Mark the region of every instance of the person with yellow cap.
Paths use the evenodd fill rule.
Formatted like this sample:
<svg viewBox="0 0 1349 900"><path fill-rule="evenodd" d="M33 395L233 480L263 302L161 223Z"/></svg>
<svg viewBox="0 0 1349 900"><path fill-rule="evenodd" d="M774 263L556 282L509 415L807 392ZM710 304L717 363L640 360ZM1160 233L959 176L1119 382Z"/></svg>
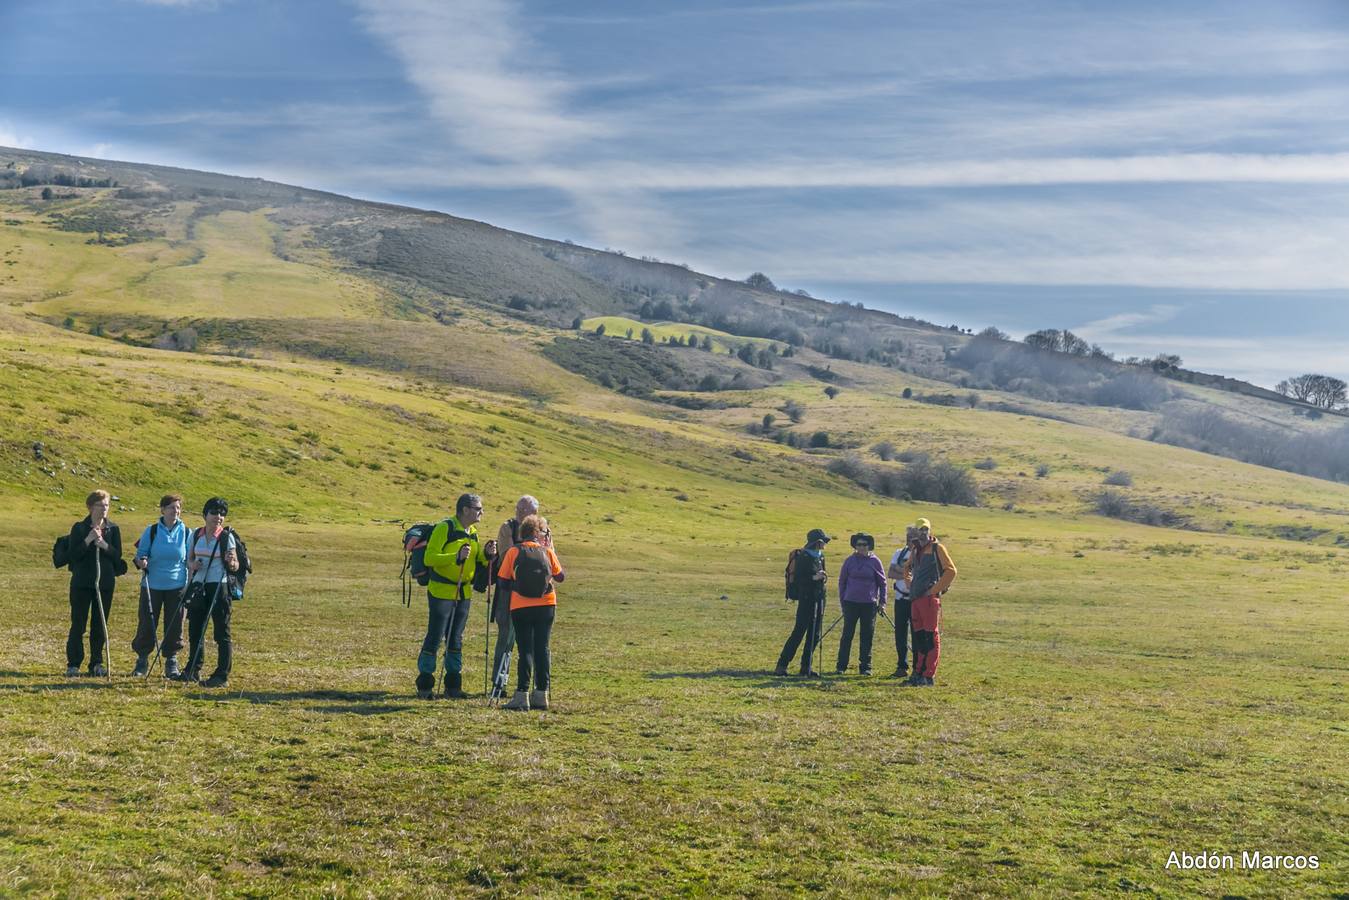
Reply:
<svg viewBox="0 0 1349 900"><path fill-rule="evenodd" d="M957 571L946 549L933 534L930 520L920 517L916 522L917 536L913 551L903 565L902 577L908 585L911 604L914 668L908 684L912 686L933 686L940 651L939 627L941 612L940 596L948 589L956 577Z"/></svg>

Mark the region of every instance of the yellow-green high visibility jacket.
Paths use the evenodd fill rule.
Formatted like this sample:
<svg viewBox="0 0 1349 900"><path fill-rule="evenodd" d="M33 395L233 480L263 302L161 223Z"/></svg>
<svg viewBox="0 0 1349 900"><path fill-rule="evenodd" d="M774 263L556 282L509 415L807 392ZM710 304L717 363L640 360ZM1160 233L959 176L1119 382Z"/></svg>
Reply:
<svg viewBox="0 0 1349 900"><path fill-rule="evenodd" d="M489 562L479 541L475 526L464 527L453 517L436 525L428 540L424 557L429 573L428 593L437 599L462 600L471 597L474 574L479 565L487 566ZM461 547L467 543L473 548L462 566L457 563L457 556Z"/></svg>

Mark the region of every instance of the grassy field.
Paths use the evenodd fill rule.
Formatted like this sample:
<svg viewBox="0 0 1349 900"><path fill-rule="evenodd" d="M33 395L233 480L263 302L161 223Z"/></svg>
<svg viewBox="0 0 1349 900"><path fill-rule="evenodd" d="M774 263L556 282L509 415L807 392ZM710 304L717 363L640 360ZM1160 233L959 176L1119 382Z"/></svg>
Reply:
<svg viewBox="0 0 1349 900"><path fill-rule="evenodd" d="M716 395L738 405L696 412L619 396L563 371L536 353L548 332L461 303L451 324L379 318L385 296L374 282L336 288L352 272L268 256L268 219L226 212L166 241L109 249L35 223L17 206L0 240L0 293L0 535L0 895L797 895L1344 895L1349 888L1349 733L1345 703L1349 488L1135 439L1152 414L1035 402L987 391L973 410L903 400L900 391L960 391L889 369L834 362L841 394L828 399L814 379ZM138 532L164 490L183 490L192 512L212 493L229 497L258 569L235 616L236 667L227 692L130 679L136 584L123 578L112 613L112 682L63 678L67 574L51 569L47 552L96 485L116 493L113 519ZM555 638L554 710L517 716L472 702L416 702L412 686L426 609L398 603L401 523L438 518L464 489L482 492L493 529L524 491L541 497L567 568ZM946 601L938 688L909 691L890 678L776 679L769 674L793 616L780 594L784 555L810 527L875 533L887 555L907 521L930 516L961 571ZM201 252L185 296L209 299L236 266L279 288L216 329L248 336L258 358L151 350L48 325L33 317L171 316L150 288L192 240ZM822 463L881 441L991 468L976 472L985 505L965 509L882 499L826 472ZM1186 512L1194 529L1147 528L1089 514L1090 496L1116 468L1133 473L1131 495ZM1319 870L1184 872L1164 868L1171 850L1317 854ZM778 428L828 431L836 449L807 455L746 430L775 410ZM467 686L481 690L484 612L477 603L466 640ZM878 622L877 672L895 662L889 627ZM790 398L807 409L793 426L779 409ZM1303 541L1270 537L1302 526L1315 533Z"/></svg>
<svg viewBox="0 0 1349 900"><path fill-rule="evenodd" d="M600 316L586 319L581 323L584 331L594 331L601 325L605 326L606 334L613 337L623 338L631 328L633 340L640 340L643 329L649 329L657 342L676 337L687 339L695 335L700 342L704 338L710 339L714 351L722 353L738 350L747 343L755 347L776 347L780 350L785 347L784 343L763 338L743 337L703 326L679 322L657 322L649 323L619 316Z"/></svg>

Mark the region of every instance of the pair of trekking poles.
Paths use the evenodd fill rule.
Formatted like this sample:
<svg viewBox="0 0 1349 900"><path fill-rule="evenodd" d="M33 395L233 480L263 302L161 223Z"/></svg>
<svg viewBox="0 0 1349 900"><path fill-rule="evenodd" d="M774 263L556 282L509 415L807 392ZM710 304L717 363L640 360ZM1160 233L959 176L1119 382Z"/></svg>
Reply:
<svg viewBox="0 0 1349 900"><path fill-rule="evenodd" d="M183 672L190 674L196 671L199 657L203 655L207 630L206 626L211 622L214 609L228 578L222 577L213 594L203 623L202 632L195 649L189 657L188 666ZM178 600L173 613L165 622L175 622L180 614L185 614L191 587L190 582ZM162 655L164 640L158 640L154 659L147 669L145 677L147 681L157 667ZM149 609L152 622L154 618L147 573L142 577L142 589ZM218 540L206 566L207 572L214 562L219 546ZM157 621L155 631L159 630Z"/></svg>
<svg viewBox="0 0 1349 900"><path fill-rule="evenodd" d="M817 639L815 645L815 655L816 665L822 657L824 637L834 629L844 618L843 614L839 615L829 627L821 632L820 627L823 623L824 608L828 597L822 597L817 609L816 622ZM879 614L889 625L897 635L898 630L896 625L890 618L883 607L878 607Z"/></svg>

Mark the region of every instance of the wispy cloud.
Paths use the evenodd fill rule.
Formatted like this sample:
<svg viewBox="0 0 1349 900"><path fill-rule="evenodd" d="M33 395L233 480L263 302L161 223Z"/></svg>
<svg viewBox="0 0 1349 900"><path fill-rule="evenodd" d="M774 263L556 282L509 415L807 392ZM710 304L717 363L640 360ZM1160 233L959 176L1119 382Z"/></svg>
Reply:
<svg viewBox="0 0 1349 900"><path fill-rule="evenodd" d="M604 136L607 127L566 110L571 89L565 78L536 64L544 53L527 38L518 9L504 0L358 0L361 24L385 43L402 63L408 79L427 97L432 115L465 148L487 159L507 159L521 162L539 160L575 143Z"/></svg>
<svg viewBox="0 0 1349 900"><path fill-rule="evenodd" d="M615 189L679 192L690 191L790 189L994 187L1086 184L1255 182L1262 183L1315 184L1349 183L1349 154L1209 154L1205 153L1116 157L1074 157L955 161L925 164L831 159L704 165L618 162L595 165L474 166L420 171L408 174L444 186L513 187L548 186L577 191Z"/></svg>
<svg viewBox="0 0 1349 900"><path fill-rule="evenodd" d="M1155 304L1145 311L1119 314L1092 321L1075 329L1083 338L1093 341L1108 340L1134 330L1141 326L1158 324L1174 320L1180 311L1180 307L1172 304Z"/></svg>

